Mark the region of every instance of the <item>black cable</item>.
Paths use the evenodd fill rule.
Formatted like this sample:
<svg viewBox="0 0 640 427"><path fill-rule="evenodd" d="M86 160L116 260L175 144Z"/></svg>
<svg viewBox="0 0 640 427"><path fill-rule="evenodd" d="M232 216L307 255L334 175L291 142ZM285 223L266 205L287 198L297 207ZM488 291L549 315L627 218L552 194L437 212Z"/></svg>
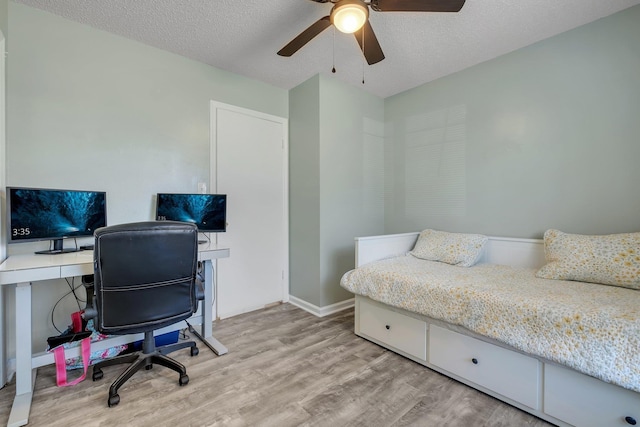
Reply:
<svg viewBox="0 0 640 427"><path fill-rule="evenodd" d="M190 338L190 337L186 332L187 329L188 331L188 328L184 328L186 329L181 329L179 335L179 339L185 340L189 340ZM188 322L187 323L189 326Z"/></svg>
<svg viewBox="0 0 640 427"><path fill-rule="evenodd" d="M86 300L82 300L76 293L77 288L74 283L75 281L75 277L71 279L72 281L70 284L69 279L70 278L65 278L65 280L70 288L70 292L74 295L78 308L79 311L82 311L82 307L80 306L80 302L82 302L86 303Z"/></svg>
<svg viewBox="0 0 640 427"><path fill-rule="evenodd" d="M70 290L57 300L53 307L51 311L51 321L53 326L56 330L58 333L62 333L63 331L59 330L54 321L54 313L56 308L61 301L66 297L72 293L72 291Z"/></svg>
<svg viewBox="0 0 640 427"><path fill-rule="evenodd" d="M54 328L59 333L63 332L57 327L54 321L54 314L55 310L60 302L69 295L72 294L74 295L79 311L83 311L80 305L81 301L86 303L86 300L81 299L76 293L77 288L73 283L75 282L75 278L72 278L72 282L69 282L69 278L65 278L65 280L70 289L70 290L57 300L53 307L51 311L51 322Z"/></svg>

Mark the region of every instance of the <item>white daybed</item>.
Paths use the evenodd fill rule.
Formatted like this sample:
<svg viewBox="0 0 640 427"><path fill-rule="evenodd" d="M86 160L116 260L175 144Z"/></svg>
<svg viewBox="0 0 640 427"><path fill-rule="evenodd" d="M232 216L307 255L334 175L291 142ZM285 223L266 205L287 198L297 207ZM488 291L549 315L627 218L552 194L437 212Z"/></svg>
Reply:
<svg viewBox="0 0 640 427"><path fill-rule="evenodd" d="M341 285L355 294L355 333L360 336L541 418L561 426L629 426L640 422L640 368L634 355L633 366L627 366L624 376L620 374L617 366L592 367L589 360L572 359L571 348L560 351L561 357L549 357L539 342L530 343L510 345L505 343L499 332L493 334L474 314L455 324L432 317L417 313L413 310L411 301L420 299L420 287L415 286L404 293L409 295L408 309L398 308L392 296L398 283L388 284L382 292L347 284L350 273L371 268L373 261L386 262L391 258L407 254L415 246L419 233L401 234L356 238L356 269L344 275ZM481 264L493 264L517 267L506 274L517 279L522 270L531 275L545 263L543 240L489 237L477 266L469 268L445 266L465 274L474 275L495 267ZM617 292L627 292L633 303L640 304L640 290L625 289ZM639 342L638 318L632 319L631 338ZM562 282L571 285L599 286L612 289L623 289L602 285L587 284L580 282ZM462 295L467 292L464 288L457 297L461 304L475 295ZM449 311L458 311L460 316L466 315L465 307L455 306ZM599 372L608 382L595 378ZM438 294L431 294L427 297L432 301ZM497 266L497 270L508 268ZM400 262L414 262L409 259Z"/></svg>

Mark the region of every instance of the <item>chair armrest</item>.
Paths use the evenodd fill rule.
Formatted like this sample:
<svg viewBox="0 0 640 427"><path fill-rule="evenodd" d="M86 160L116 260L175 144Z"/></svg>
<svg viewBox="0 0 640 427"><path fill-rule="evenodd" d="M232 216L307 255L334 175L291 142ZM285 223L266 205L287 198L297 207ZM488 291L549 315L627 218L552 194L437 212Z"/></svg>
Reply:
<svg viewBox="0 0 640 427"><path fill-rule="evenodd" d="M198 261L198 267L196 273L194 287L194 294L195 298L193 308L194 314L198 308L198 302L204 300L205 298L204 282L205 282L204 276L203 265Z"/></svg>
<svg viewBox="0 0 640 427"><path fill-rule="evenodd" d="M92 274L90 275L83 275L81 278L81 282L86 290L86 302L84 310L82 310L82 318L86 321L92 319L96 319L98 314L96 309L94 305L95 296L94 275Z"/></svg>
<svg viewBox="0 0 640 427"><path fill-rule="evenodd" d="M199 275L196 276L195 287L195 297L197 301L201 301L204 300L205 295L204 286L204 281L201 279Z"/></svg>

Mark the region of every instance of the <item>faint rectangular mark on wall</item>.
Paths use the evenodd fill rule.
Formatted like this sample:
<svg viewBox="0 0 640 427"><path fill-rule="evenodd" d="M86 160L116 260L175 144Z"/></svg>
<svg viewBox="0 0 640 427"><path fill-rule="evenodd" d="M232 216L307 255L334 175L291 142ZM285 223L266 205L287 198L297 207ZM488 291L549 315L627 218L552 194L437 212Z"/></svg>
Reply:
<svg viewBox="0 0 640 427"><path fill-rule="evenodd" d="M383 128L384 124L370 119L365 119L363 139L362 162L362 203L363 211L373 216L378 216L382 222L384 214L384 187L385 183L384 162L384 132Z"/></svg>
<svg viewBox="0 0 640 427"><path fill-rule="evenodd" d="M418 219L433 216L464 216L466 209L466 106L460 105L413 116L406 119L405 126L405 215L411 219Z"/></svg>

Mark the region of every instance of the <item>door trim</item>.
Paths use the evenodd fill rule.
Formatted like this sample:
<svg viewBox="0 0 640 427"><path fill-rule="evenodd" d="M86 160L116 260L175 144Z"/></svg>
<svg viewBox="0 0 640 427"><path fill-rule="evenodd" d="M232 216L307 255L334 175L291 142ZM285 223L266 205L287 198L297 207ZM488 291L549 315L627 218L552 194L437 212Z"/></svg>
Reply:
<svg viewBox="0 0 640 427"><path fill-rule="evenodd" d="M210 171L209 186L212 192L217 191L217 114L218 110L225 110L247 115L280 124L282 126L283 146L282 154L283 158L283 168L282 172L283 184L283 230L284 234L283 243L284 247L282 248L285 255L283 276L281 294L283 302L289 302L289 218L288 214L289 210L289 173L289 157L288 150L289 145L288 120L289 119L211 100L210 105ZM214 310L214 318L217 318L217 309L218 299L216 298ZM230 256L233 256L233 248L230 248ZM216 269L216 284L217 282L217 267Z"/></svg>

